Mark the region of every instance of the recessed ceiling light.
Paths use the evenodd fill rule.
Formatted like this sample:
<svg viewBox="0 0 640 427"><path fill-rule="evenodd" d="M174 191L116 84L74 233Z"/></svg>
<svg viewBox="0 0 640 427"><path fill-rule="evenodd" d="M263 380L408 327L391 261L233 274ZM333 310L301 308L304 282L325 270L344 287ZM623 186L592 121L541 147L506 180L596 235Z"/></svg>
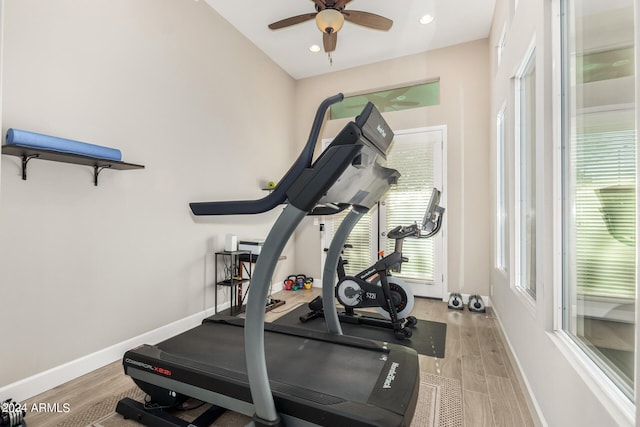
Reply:
<svg viewBox="0 0 640 427"><path fill-rule="evenodd" d="M434 18L432 15L428 14L422 16L419 21L420 23L425 25L430 23L433 22Z"/></svg>
<svg viewBox="0 0 640 427"><path fill-rule="evenodd" d="M320 51L321 49L319 45L313 44L315 45L311 45L309 48L310 51L315 53Z"/></svg>

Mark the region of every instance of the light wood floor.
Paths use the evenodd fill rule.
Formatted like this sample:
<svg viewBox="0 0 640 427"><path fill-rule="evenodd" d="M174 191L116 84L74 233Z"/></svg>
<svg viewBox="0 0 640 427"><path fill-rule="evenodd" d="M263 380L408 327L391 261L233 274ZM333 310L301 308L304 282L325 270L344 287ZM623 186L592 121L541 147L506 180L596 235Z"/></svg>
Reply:
<svg viewBox="0 0 640 427"><path fill-rule="evenodd" d="M459 380L462 386L464 422L466 427L527 427L536 425L529 409L523 388L510 361L507 347L504 342L496 320L489 308L486 313L472 313L466 310L462 311L448 310L446 302L417 298L413 313L417 318L447 323L445 358L439 359L420 355L420 371ZM26 420L30 427L51 427L61 425L74 415L109 397L131 389L133 382L124 375L120 360L109 365L33 398L26 402L28 408L34 403L69 403L70 413L27 414ZM284 300L288 303L267 314L267 321L271 321L318 295L319 291L314 288L310 291L281 292L273 296ZM230 414L218 421L215 425L224 426L243 425L248 419ZM114 416L100 426L111 427L138 425Z"/></svg>

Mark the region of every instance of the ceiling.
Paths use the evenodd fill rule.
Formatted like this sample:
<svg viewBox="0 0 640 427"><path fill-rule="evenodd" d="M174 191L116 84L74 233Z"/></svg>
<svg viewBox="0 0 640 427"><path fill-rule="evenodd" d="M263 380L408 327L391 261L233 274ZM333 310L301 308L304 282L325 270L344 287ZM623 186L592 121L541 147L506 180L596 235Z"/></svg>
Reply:
<svg viewBox="0 0 640 427"><path fill-rule="evenodd" d="M314 53L308 49L313 43L322 46L322 34L313 20L274 31L267 28L268 24L291 16L315 12L314 2L310 0L206 0L206 2L295 79L299 79L444 47L488 37L496 0L354 0L346 5L345 10L359 10L384 16L394 21L393 27L387 32L375 30L353 24L347 21L338 33L337 49L332 53L332 65L325 51ZM428 25L419 24L420 17L430 13L435 19Z"/></svg>

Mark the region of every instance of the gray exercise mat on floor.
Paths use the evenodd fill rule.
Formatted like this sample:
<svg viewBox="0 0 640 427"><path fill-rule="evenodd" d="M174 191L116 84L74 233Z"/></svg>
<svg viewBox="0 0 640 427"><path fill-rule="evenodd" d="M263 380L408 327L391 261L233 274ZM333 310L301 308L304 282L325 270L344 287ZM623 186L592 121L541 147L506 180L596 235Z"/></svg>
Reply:
<svg viewBox="0 0 640 427"><path fill-rule="evenodd" d="M392 329L361 325L350 324L342 322L343 334L381 341L385 341L403 345L414 349L420 354L444 359L445 351L446 323L442 323L418 319L417 325L412 330L412 338L403 340L396 339ZM311 320L305 323L300 322L299 317L310 311L306 303L290 312L273 322L275 324L298 327L323 332L327 331L324 319L322 318ZM367 313L367 315L378 316L374 313Z"/></svg>

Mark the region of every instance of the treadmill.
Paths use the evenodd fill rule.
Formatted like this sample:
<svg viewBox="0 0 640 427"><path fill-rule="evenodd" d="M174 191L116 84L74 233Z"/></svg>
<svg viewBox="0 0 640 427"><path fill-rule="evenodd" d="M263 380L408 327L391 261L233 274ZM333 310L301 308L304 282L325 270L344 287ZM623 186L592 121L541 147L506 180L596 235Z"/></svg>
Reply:
<svg viewBox="0 0 640 427"><path fill-rule="evenodd" d="M172 406L190 397L250 416L255 426L409 426L418 397L419 379L418 357L416 351L400 345L264 323L264 303L278 258L299 223L322 202L327 210L338 210L348 206L369 206L373 199L378 200L398 178L399 172L382 166L394 134L370 102L355 121L349 123L312 165L294 177L286 193L287 205L271 229L255 268L247 305L246 319L211 317L195 328L155 345L143 345L127 352L123 359L124 370L158 407ZM181 424L178 420L130 399L124 399L118 403L117 412L150 426L197 426L199 421Z"/></svg>

